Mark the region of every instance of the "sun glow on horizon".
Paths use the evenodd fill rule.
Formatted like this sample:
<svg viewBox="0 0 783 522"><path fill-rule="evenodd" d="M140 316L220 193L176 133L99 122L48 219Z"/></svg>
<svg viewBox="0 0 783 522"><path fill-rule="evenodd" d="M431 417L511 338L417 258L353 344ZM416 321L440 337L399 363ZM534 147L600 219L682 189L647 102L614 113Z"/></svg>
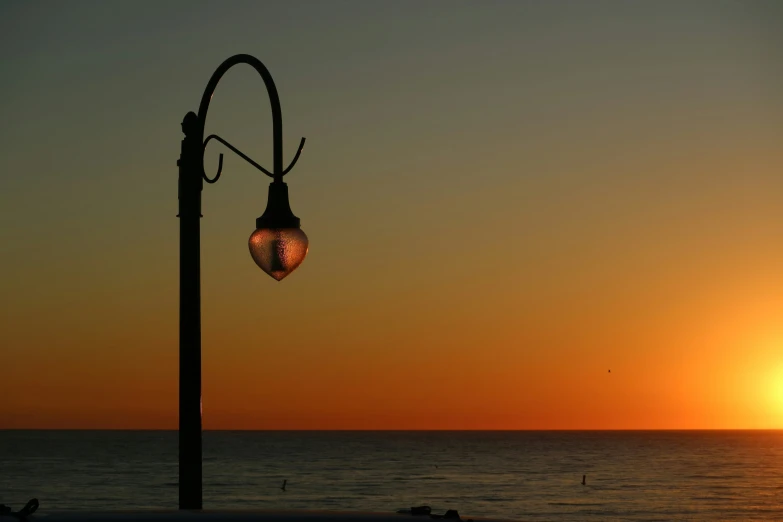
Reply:
<svg viewBox="0 0 783 522"><path fill-rule="evenodd" d="M778 427L783 427L783 360L771 366L761 380L764 395L768 398L767 401L771 416L771 423ZM783 342L776 343L778 353L783 354Z"/></svg>

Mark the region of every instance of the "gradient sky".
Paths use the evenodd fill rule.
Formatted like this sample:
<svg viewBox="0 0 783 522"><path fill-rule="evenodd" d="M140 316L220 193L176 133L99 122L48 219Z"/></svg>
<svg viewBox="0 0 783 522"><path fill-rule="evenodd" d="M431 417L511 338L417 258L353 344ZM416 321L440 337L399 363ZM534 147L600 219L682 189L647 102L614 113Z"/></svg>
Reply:
<svg viewBox="0 0 783 522"><path fill-rule="evenodd" d="M268 179L218 144L209 144L205 169L216 169L218 152L226 152L223 178L203 191L202 250L204 428L209 429L560 429L783 428L783 32L783 3L739 1L527 1L43 2L5 0L0 12L0 428L177 428L178 288L177 168L183 115L195 109L213 69L234 53L254 54L270 68L282 100L286 164L302 135L309 141L288 181L293 209L310 239L310 253L301 267L280 284L259 270L248 254L247 239L265 205ZM271 117L263 82L249 66L238 66L224 77L211 104L206 132L219 134L264 165L271 166Z"/></svg>

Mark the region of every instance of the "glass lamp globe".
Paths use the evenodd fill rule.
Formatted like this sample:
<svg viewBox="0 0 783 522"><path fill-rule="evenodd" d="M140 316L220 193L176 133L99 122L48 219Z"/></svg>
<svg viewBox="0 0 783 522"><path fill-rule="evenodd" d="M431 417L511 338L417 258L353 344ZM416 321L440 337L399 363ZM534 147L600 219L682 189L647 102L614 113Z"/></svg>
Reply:
<svg viewBox="0 0 783 522"><path fill-rule="evenodd" d="M250 254L257 265L266 273L279 282L296 269L303 261L308 253L309 241L305 233L300 228L258 228L251 235L249 239Z"/></svg>
<svg viewBox="0 0 783 522"><path fill-rule="evenodd" d="M290 207L287 184L276 178L269 186L267 205L265 211L256 221L256 229L249 239L250 254L257 265L265 272L279 282L288 275L302 263L308 252L309 241L306 235L300 228L300 219L293 214Z"/></svg>

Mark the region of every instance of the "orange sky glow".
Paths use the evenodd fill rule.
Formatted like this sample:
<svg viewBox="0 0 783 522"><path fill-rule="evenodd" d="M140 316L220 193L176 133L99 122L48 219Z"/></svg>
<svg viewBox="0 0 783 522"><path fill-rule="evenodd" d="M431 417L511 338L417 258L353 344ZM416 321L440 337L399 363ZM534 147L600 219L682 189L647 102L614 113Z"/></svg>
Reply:
<svg viewBox="0 0 783 522"><path fill-rule="evenodd" d="M15 79L0 87L4 120L19 122L0 133L0 287L0 429L177 429L178 241L176 164L182 116L196 107L213 69L233 53L249 52L267 64L278 86L283 109L286 164L302 135L308 146L287 178L292 206L311 242L308 258L280 284L258 270L247 252L247 240L265 204L267 179L217 143L208 146L207 173L226 154L221 182L204 187L202 230L203 423L205 429L782 429L783 423L783 50L773 15L736 3L622 4L554 10L549 3L455 3L447 11L432 5L385 12L360 7L342 14L321 7L278 4L273 17L259 5L228 8L220 21L200 6L186 32L205 36L197 42L159 32L155 19L176 19L178 14L93 5L94 26L67 4L50 6L58 25L39 27L35 13L20 9L16 37L25 47L6 47L0 69ZM267 167L271 164L271 120L262 82L250 69L228 73L216 91L207 126Z"/></svg>

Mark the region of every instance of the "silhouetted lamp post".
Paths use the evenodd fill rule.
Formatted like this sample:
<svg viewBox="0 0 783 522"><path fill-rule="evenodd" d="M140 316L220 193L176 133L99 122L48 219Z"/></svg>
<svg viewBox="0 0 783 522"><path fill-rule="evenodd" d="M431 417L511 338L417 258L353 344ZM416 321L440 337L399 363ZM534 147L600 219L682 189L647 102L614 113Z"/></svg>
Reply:
<svg viewBox="0 0 783 522"><path fill-rule="evenodd" d="M180 348L179 405L179 509L202 509L201 330L200 275L200 227L202 182L213 183L219 179L222 169L223 157L221 153L217 174L211 179L205 175L203 162L205 148L211 139L217 140L274 180L269 186L267 206L262 215L256 219L256 228L249 238L250 256L262 270L279 282L302 263L308 251L308 238L300 228L300 220L290 210L287 186L281 178L292 169L299 157L305 142L303 137L291 164L283 169L282 118L278 94L270 73L258 59L249 55L235 55L221 64L211 77L202 97L198 113L188 112L181 125L185 136L182 142L179 166L180 270ZM269 172L219 136L211 135L204 139L204 129L210 100L221 77L233 66L240 63L249 64L261 75L269 95L273 122L273 169Z"/></svg>

